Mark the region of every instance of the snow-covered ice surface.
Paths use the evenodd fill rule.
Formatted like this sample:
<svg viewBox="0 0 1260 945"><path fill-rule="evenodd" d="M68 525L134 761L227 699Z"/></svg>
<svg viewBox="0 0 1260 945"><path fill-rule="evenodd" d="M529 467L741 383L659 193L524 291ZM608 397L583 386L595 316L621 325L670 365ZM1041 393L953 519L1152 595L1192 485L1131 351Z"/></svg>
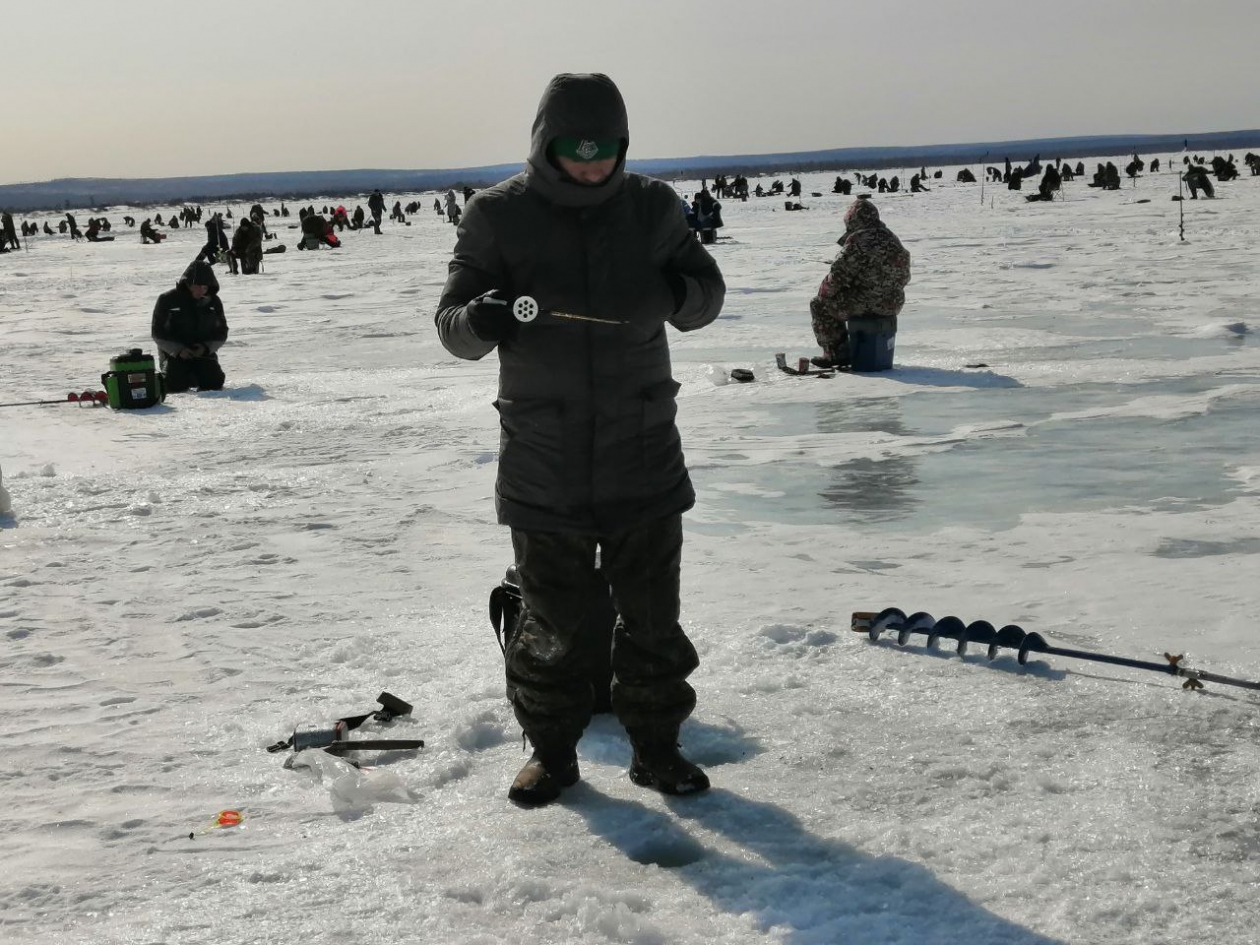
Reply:
<svg viewBox="0 0 1260 945"><path fill-rule="evenodd" d="M1060 645L1153 660L1184 651L1195 668L1259 678L1260 304L1257 295L1260 184L1248 177L1219 187L1220 200L1187 203L1187 241L1177 239L1176 176L1160 173L1111 194L1068 183L1065 201L1035 205L1002 188L956 185L950 168L931 194L876 197L914 258L893 373L798 380L774 371L773 353L814 354L806 304L834 253L846 199L828 194L834 175L804 176L806 212L785 213L782 198L723 203L727 227L714 250L730 286L722 318L705 331L672 335L683 437L700 500L686 520L684 621L701 654L698 709L683 731L685 749L712 773L706 797L668 801L627 781L628 742L613 720L598 717L579 746L584 781L547 810L519 811L504 796L524 753L506 701L485 599L511 559L507 533L493 522L496 361L458 362L440 348L431 321L454 235L432 212L374 234L346 233L344 250L267 257L264 275L221 279L232 336L222 353L229 388L132 413L62 406L0 410L0 464L13 509L0 516L0 711L5 716L0 941L26 943L529 942L704 943L1254 943L1260 923L1260 731L1256 695L1216 685L1192 694L1168 676L1058 658L1018 662L870 642L849 631L850 612L894 607L1021 625ZM205 230L173 230L165 245L144 247L112 208L115 243L94 245L45 236L0 261L0 402L51 398L95 386L110 356L146 340L153 302L197 251ZM415 716L362 734L426 739L422 753L376 757L362 774L328 757L313 769L289 770L263 748L302 724L367 710L383 688L415 703ZM715 385L713 365L753 368L756 383ZM243 811L241 827L204 829L227 808ZM271 221L292 251L297 233Z"/></svg>

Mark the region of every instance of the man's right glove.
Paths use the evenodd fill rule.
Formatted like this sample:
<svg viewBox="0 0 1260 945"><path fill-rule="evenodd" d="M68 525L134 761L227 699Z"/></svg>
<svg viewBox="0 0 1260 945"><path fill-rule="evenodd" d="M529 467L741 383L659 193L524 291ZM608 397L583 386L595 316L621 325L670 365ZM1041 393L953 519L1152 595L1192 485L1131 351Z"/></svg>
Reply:
<svg viewBox="0 0 1260 945"><path fill-rule="evenodd" d="M512 299L500 290L496 289L485 293L466 304L464 311L470 328L480 340L488 342L501 342L513 336L519 324L512 310Z"/></svg>

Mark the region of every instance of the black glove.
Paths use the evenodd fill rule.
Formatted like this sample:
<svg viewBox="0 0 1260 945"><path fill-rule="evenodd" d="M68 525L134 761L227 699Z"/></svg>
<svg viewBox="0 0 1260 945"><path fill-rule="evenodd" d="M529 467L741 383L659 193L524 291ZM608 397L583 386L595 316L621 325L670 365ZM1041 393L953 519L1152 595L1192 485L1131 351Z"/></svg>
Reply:
<svg viewBox="0 0 1260 945"><path fill-rule="evenodd" d="M513 299L500 290L495 289L485 293L466 304L464 311L470 328L480 340L488 342L501 342L513 336L519 324L513 312Z"/></svg>

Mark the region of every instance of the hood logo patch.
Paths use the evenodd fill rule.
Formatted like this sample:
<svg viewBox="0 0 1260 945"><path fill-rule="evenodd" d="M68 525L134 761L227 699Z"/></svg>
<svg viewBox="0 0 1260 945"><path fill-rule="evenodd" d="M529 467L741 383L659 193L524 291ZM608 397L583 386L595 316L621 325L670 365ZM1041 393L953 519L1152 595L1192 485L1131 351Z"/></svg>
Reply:
<svg viewBox="0 0 1260 945"><path fill-rule="evenodd" d="M581 141L576 150L577 155L583 160L588 161L592 160L599 153L599 146L594 140L585 139Z"/></svg>

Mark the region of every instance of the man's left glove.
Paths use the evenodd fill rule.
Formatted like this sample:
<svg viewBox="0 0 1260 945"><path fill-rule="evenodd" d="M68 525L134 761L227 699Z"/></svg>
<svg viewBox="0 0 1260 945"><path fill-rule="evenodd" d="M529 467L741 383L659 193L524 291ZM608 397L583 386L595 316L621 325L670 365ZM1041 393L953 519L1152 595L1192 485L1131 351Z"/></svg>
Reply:
<svg viewBox="0 0 1260 945"><path fill-rule="evenodd" d="M512 310L512 299L500 290L496 289L485 293L466 304L464 311L470 328L480 340L488 342L501 342L513 336L519 324Z"/></svg>

